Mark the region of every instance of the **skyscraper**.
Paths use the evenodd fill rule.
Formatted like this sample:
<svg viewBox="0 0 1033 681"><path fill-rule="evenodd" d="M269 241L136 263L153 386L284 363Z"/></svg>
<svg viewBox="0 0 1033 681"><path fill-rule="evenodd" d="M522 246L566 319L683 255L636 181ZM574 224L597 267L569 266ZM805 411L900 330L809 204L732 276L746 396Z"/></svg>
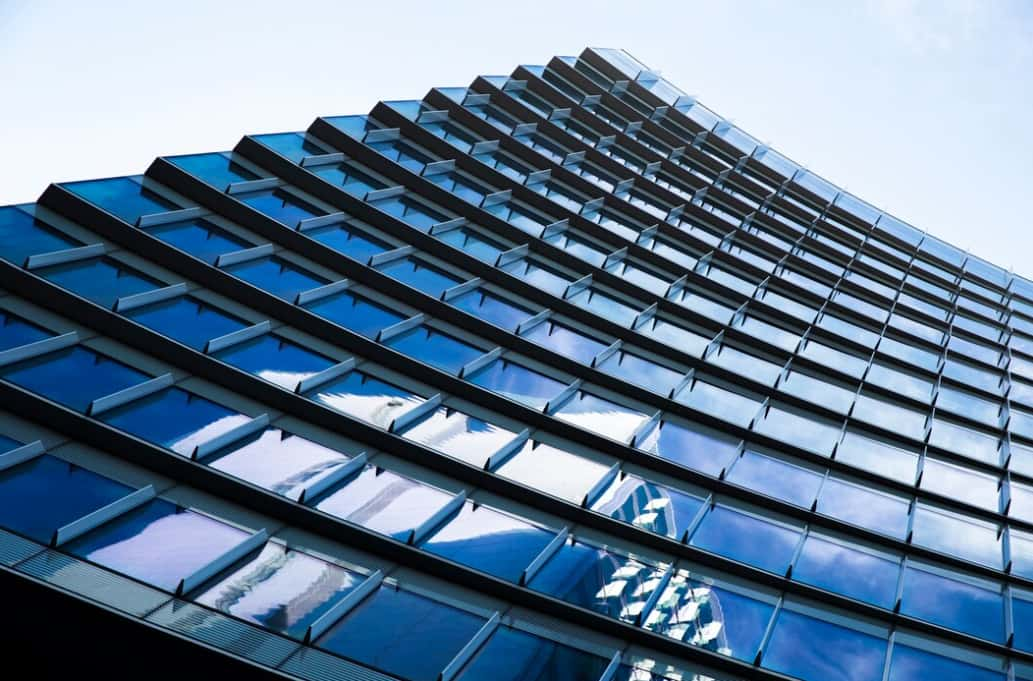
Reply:
<svg viewBox="0 0 1033 681"><path fill-rule="evenodd" d="M0 208L0 576L10 609L2 633L11 650L67 671L102 671L110 676L231 674L318 679L662 681L802 678L808 681L1033 680L1033 285L881 212L758 142L621 50L590 49L460 87L431 89L422 100L381 102L369 114L319 117L307 131L245 136L232 151L158 158L144 175L50 185L35 204Z"/></svg>

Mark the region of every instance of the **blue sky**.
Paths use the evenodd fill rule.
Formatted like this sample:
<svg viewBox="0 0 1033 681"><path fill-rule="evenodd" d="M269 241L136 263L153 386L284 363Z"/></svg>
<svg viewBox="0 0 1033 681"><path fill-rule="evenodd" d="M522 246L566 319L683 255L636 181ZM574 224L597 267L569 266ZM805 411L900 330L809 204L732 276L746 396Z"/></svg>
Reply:
<svg viewBox="0 0 1033 681"><path fill-rule="evenodd" d="M35 200L49 182L142 172L156 155L232 148L242 134L303 129L317 116L368 111L378 99L420 98L431 86L466 85L478 74L508 74L517 63L541 64L554 54L577 54L585 45L622 47L754 135L869 202L978 255L1033 278L1031 222L1027 206L1033 183L1033 2L1022 0L913 0L694 2L451 2L435 0L408 3L309 1L77 3L42 0L0 0L0 204Z"/></svg>

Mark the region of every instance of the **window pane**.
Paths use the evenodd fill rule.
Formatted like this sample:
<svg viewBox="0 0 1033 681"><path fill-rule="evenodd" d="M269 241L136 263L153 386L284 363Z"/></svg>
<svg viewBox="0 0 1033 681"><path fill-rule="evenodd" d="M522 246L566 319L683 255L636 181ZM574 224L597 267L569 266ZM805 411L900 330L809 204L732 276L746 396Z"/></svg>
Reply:
<svg viewBox="0 0 1033 681"><path fill-rule="evenodd" d="M924 462L921 488L977 506L996 511L999 507L998 496L998 481L996 477L972 470L927 456Z"/></svg>
<svg viewBox="0 0 1033 681"><path fill-rule="evenodd" d="M582 363L588 364L601 351L607 347L607 345L564 326L550 321L546 321L533 327L521 335L529 340L553 351L561 355Z"/></svg>
<svg viewBox="0 0 1033 681"><path fill-rule="evenodd" d="M934 568L927 570L910 562L905 570L900 612L905 614L992 641L1004 642L1004 605L1000 587L993 589L979 581L966 579L961 575L951 575Z"/></svg>
<svg viewBox="0 0 1033 681"><path fill-rule="evenodd" d="M194 298L183 296L177 298L131 309L123 314L129 318L144 326L197 350L203 350L209 340L234 332L247 326L244 322Z"/></svg>
<svg viewBox="0 0 1033 681"><path fill-rule="evenodd" d="M0 472L0 526L32 538L42 543L49 543L56 530L130 493L130 487L49 455L44 455ZM4 451L11 447L0 447Z"/></svg>
<svg viewBox="0 0 1033 681"><path fill-rule="evenodd" d="M635 476L628 475L619 485L612 485L593 505L593 509L622 521L677 540L684 540L686 532L704 504L704 499L661 485L649 482Z"/></svg>
<svg viewBox="0 0 1033 681"><path fill-rule="evenodd" d="M817 587L889 609L895 605L897 580L900 567L900 558L894 559L849 545L845 542L810 534L805 540L802 551L793 568L792 578Z"/></svg>
<svg viewBox="0 0 1033 681"><path fill-rule="evenodd" d="M499 359L468 377L469 382L541 411L552 397L554 397L566 387L564 383L504 359Z"/></svg>
<svg viewBox="0 0 1033 681"><path fill-rule="evenodd" d="M607 471L610 467L543 443L529 440L517 453L508 459L495 471L498 475L515 480L531 487L577 503L581 502L587 492Z"/></svg>
<svg viewBox="0 0 1033 681"><path fill-rule="evenodd" d="M22 265L28 256L72 248L78 245L75 241L62 235L28 213L13 206L0 208L0 256L18 265Z"/></svg>
<svg viewBox="0 0 1033 681"><path fill-rule="evenodd" d="M255 558L248 561L196 597L196 602L297 639L303 638L309 626L363 581L361 576L328 562L270 541Z"/></svg>
<svg viewBox="0 0 1033 681"><path fill-rule="evenodd" d="M189 457L197 446L249 421L249 417L178 388L172 388L145 397L99 415L99 419L115 427Z"/></svg>
<svg viewBox="0 0 1033 681"><path fill-rule="evenodd" d="M784 608L778 615L762 661L763 667L788 674L806 681L881 681L887 645L886 640L821 620Z"/></svg>
<svg viewBox="0 0 1033 681"><path fill-rule="evenodd" d="M461 283L460 279L450 276L437 268L429 265L416 258L408 257L392 261L377 268L381 272L401 282L433 297L437 298L447 289Z"/></svg>
<svg viewBox="0 0 1033 681"><path fill-rule="evenodd" d="M236 198L267 216L293 229L300 221L324 214L324 212L309 205L283 189L268 190L237 195Z"/></svg>
<svg viewBox="0 0 1033 681"><path fill-rule="evenodd" d="M120 177L69 183L64 183L62 187L132 224L142 215L161 213L180 208L171 202L144 188L134 177Z"/></svg>
<svg viewBox="0 0 1033 681"><path fill-rule="evenodd" d="M193 155L171 157L167 159L176 166L223 191L232 183L258 179L257 175L232 161L229 153L205 153Z"/></svg>
<svg viewBox="0 0 1033 681"><path fill-rule="evenodd" d="M627 441L635 430L649 417L645 414L583 391L578 391L577 395L563 405L553 414L558 418L598 434L620 441Z"/></svg>
<svg viewBox="0 0 1033 681"><path fill-rule="evenodd" d="M927 681L931 679L975 681L1005 681L1005 674L993 671L897 643L893 647L891 662L887 681Z"/></svg>
<svg viewBox="0 0 1033 681"><path fill-rule="evenodd" d="M696 425L690 427L667 421L662 421L657 428L653 429L638 447L660 457L716 477L732 460L739 448L738 441L708 428Z"/></svg>
<svg viewBox="0 0 1033 681"><path fill-rule="evenodd" d="M80 296L105 307L112 307L118 298L131 295L158 288L163 286L154 280L106 258L97 258L88 260L66 263L44 268L36 272L43 278Z"/></svg>
<svg viewBox="0 0 1033 681"><path fill-rule="evenodd" d="M371 256L390 250L393 246L382 240L371 236L348 224L339 224L306 231L306 235L325 245L362 263L366 263Z"/></svg>
<svg viewBox="0 0 1033 681"><path fill-rule="evenodd" d="M989 524L970 520L962 516L937 509L918 503L915 509L913 536L913 543L965 559L999 568L1002 560L1000 541L996 527Z"/></svg>
<svg viewBox="0 0 1033 681"><path fill-rule="evenodd" d="M277 257L267 257L230 266L224 269L232 274L249 283L273 295L293 301L298 293L320 287L328 282L304 271Z"/></svg>
<svg viewBox="0 0 1033 681"><path fill-rule="evenodd" d="M393 337L386 341L387 346L420 361L453 374L458 373L461 368L474 359L483 355L484 351L425 325L410 330Z"/></svg>
<svg viewBox="0 0 1033 681"><path fill-rule="evenodd" d="M216 354L218 358L233 366L293 391L299 382L333 365L333 361L286 339L272 334L268 334L234 345Z"/></svg>
<svg viewBox="0 0 1033 681"><path fill-rule="evenodd" d="M815 471L791 464L778 459L747 450L734 464L726 477L728 481L799 506L810 507L820 486L823 475Z"/></svg>
<svg viewBox="0 0 1033 681"><path fill-rule="evenodd" d="M150 377L121 363L82 347L77 346L2 368L0 374L8 381L78 411L85 411L93 400L119 391L149 379ZM76 376L77 380L69 381L68 376Z"/></svg>
<svg viewBox="0 0 1033 681"><path fill-rule="evenodd" d="M830 477L823 487L817 506L817 512L893 537L902 538L906 535L909 500Z"/></svg>
<svg viewBox="0 0 1033 681"><path fill-rule="evenodd" d="M448 300L449 304L467 312L472 315L506 329L515 329L518 324L532 315L531 311L511 303L489 293L482 289L477 289Z"/></svg>
<svg viewBox="0 0 1033 681"><path fill-rule="evenodd" d="M66 545L65 551L169 591L175 590L179 582L248 537L247 533L198 513L181 508L165 500L158 499L120 516Z"/></svg>
<svg viewBox="0 0 1033 681"><path fill-rule="evenodd" d="M380 670L414 681L436 681L438 675L483 625L482 618L421 596L384 585L364 600L362 604L317 640L316 645Z"/></svg>
<svg viewBox="0 0 1033 681"><path fill-rule="evenodd" d="M6 350L38 341L50 337L52 334L30 322L8 313L0 311L0 351Z"/></svg>
<svg viewBox="0 0 1033 681"><path fill-rule="evenodd" d="M598 681L608 664L608 660L546 639L533 634L506 627L499 627L476 656L462 671L458 681Z"/></svg>
<svg viewBox="0 0 1033 681"><path fill-rule="evenodd" d="M449 408L440 408L402 433L405 438L425 445L448 455L482 467L490 455L498 451L515 437L515 433L477 418Z"/></svg>
<svg viewBox="0 0 1033 681"><path fill-rule="evenodd" d="M249 248L249 244L202 219L165 224L146 228L149 234L199 259L213 264L219 255Z"/></svg>
<svg viewBox="0 0 1033 681"><path fill-rule="evenodd" d="M422 544L423 548L435 554L513 582L518 582L523 571L552 539L555 534L516 518L467 501L456 517L443 526L432 536Z"/></svg>
<svg viewBox="0 0 1033 681"><path fill-rule="evenodd" d="M692 536L690 544L729 558L780 574L784 573L789 564L799 539L800 531L731 508L719 505L710 510Z"/></svg>
<svg viewBox="0 0 1033 681"><path fill-rule="evenodd" d="M618 378L659 393L667 395L681 381L684 374L622 350L613 354L602 362L596 365L599 370Z"/></svg>
<svg viewBox="0 0 1033 681"><path fill-rule="evenodd" d="M375 337L380 330L403 320L403 316L383 306L355 294L345 292L318 300L306 306L308 310L354 332L370 337Z"/></svg>
<svg viewBox="0 0 1033 681"><path fill-rule="evenodd" d="M852 430L847 430L836 451L835 458L840 461L871 471L889 478L910 484L914 482L917 473L918 453L895 446L887 441L866 436Z"/></svg>
<svg viewBox="0 0 1033 681"><path fill-rule="evenodd" d="M308 394L311 398L344 413L351 415L384 428L389 427L392 421L403 413L423 402L423 398L406 390L373 377L363 372L353 370L344 376L320 386Z"/></svg>

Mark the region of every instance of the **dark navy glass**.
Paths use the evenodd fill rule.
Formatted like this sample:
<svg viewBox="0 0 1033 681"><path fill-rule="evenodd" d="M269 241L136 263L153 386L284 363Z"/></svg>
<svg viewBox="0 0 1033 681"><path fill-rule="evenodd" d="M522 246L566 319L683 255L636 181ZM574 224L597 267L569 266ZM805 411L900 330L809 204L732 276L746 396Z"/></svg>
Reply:
<svg viewBox="0 0 1033 681"><path fill-rule="evenodd" d="M881 681L888 641L878 637L824 621L784 608L779 614L762 660L762 666L807 681Z"/></svg>
<svg viewBox="0 0 1033 681"><path fill-rule="evenodd" d="M5 453L16 448L20 447L23 443L17 440L2 434L0 434L0 454Z"/></svg>
<svg viewBox="0 0 1033 681"><path fill-rule="evenodd" d="M364 664L411 681L437 681L439 673L469 641L485 622L482 618L421 596L384 585L363 601L361 605L317 640L316 645Z"/></svg>
<svg viewBox="0 0 1033 681"><path fill-rule="evenodd" d="M205 262L214 263L219 255L245 249L252 245L202 219L165 224L146 228L149 234Z"/></svg>
<svg viewBox="0 0 1033 681"><path fill-rule="evenodd" d="M935 679L946 681L1005 681L1006 677L1004 673L987 669L898 643L895 643L892 651L890 668L887 681L929 681Z"/></svg>
<svg viewBox="0 0 1033 681"><path fill-rule="evenodd" d="M197 446L231 429L249 421L249 417L178 388L170 388L101 414L99 418L108 424L137 436L149 442L165 447L185 456L190 456Z"/></svg>
<svg viewBox="0 0 1033 681"><path fill-rule="evenodd" d="M151 378L139 371L80 346L35 358L0 369L0 374L6 380L73 409L84 412L94 399L120 391Z"/></svg>
<svg viewBox="0 0 1033 681"><path fill-rule="evenodd" d="M4 311L0 311L0 351L6 350L42 340L53 335L38 326Z"/></svg>
<svg viewBox="0 0 1033 681"><path fill-rule="evenodd" d="M536 635L508 627L499 627L462 672L458 681L598 681L609 662L605 658L554 642Z"/></svg>
<svg viewBox="0 0 1033 681"><path fill-rule="evenodd" d="M44 268L37 271L40 276L57 285L67 289L80 296L105 307L112 307L118 298L132 295L162 287L162 284L138 272L107 258L97 258L88 260L65 263Z"/></svg>
<svg viewBox="0 0 1033 681"><path fill-rule="evenodd" d="M141 216L166 212L179 209L177 205L144 188L137 178L127 177L119 177L61 184L62 187L90 202L132 224Z"/></svg>
<svg viewBox="0 0 1033 681"><path fill-rule="evenodd" d="M274 295L293 301L298 293L320 287L328 282L293 265L277 257L266 257L226 267L227 271L249 283Z"/></svg>
<svg viewBox="0 0 1033 681"><path fill-rule="evenodd" d="M274 334L266 335L232 346L216 354L218 358L242 370L256 375L268 381L294 391L299 382L333 365L334 361Z"/></svg>
<svg viewBox="0 0 1033 681"><path fill-rule="evenodd" d="M22 265L28 256L73 248L81 244L62 235L28 213L14 206L0 207L0 256L18 265Z"/></svg>
<svg viewBox="0 0 1033 681"><path fill-rule="evenodd" d="M209 340L228 334L246 327L248 324L192 297L182 296L177 298L132 309L123 314L129 318L144 326L197 350L203 350Z"/></svg>
<svg viewBox="0 0 1033 681"><path fill-rule="evenodd" d="M56 530L129 494L132 488L52 456L45 454L29 461L0 472L0 526L44 543L50 542Z"/></svg>
<svg viewBox="0 0 1033 681"><path fill-rule="evenodd" d="M368 337L375 337L379 331L403 320L404 316L366 298L349 292L332 295L305 306L310 311L352 331Z"/></svg>

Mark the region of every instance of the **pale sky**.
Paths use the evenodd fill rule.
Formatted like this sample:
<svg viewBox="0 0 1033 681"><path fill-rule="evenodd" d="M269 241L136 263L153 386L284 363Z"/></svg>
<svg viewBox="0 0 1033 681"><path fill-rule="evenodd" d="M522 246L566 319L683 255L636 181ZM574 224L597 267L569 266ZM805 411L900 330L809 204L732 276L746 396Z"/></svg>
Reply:
<svg viewBox="0 0 1033 681"><path fill-rule="evenodd" d="M509 74L517 64L544 64L552 55L577 55L585 46L622 47L722 115L814 171L919 228L1028 277L1033 277L1030 199L1033 195L1033 2L1026 0L689 1L501 2L282 1L216 2L190 0L120 3L106 1L0 0L0 204L34 201L50 182L141 173L157 155L230 149L243 134L305 129L316 116L368 112L378 99L421 98L433 86L466 86L478 75Z"/></svg>

